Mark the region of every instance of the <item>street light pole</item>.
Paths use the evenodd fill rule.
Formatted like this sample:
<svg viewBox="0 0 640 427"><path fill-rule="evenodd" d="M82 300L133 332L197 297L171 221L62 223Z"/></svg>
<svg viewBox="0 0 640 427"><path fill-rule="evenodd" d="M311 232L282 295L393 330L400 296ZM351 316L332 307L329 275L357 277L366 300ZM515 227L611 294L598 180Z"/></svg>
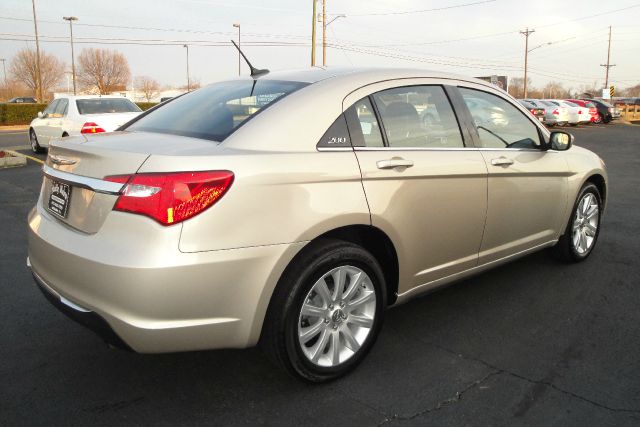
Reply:
<svg viewBox="0 0 640 427"><path fill-rule="evenodd" d="M241 73L241 56L240 52L241 44L241 27L240 23L234 23L233 26L234 27L238 29L238 49L239 47L238 56L238 74L240 77Z"/></svg>
<svg viewBox="0 0 640 427"><path fill-rule="evenodd" d="M36 96L40 97L39 98L39 102L43 102L42 84L40 55L39 42L36 13L35 0L32 0L32 4L34 25L35 32L36 52L36 71L37 77L36 75L37 92Z"/></svg>
<svg viewBox="0 0 640 427"><path fill-rule="evenodd" d="M187 81L187 92L190 92L190 85L189 66L189 47L186 43L182 46L186 48L186 61Z"/></svg>
<svg viewBox="0 0 640 427"><path fill-rule="evenodd" d="M327 28L326 13L326 0L322 0L322 17L323 31L322 35L323 43L323 66L326 66L326 32Z"/></svg>
<svg viewBox="0 0 640 427"><path fill-rule="evenodd" d="M525 36L525 57L524 70L523 97L526 98L527 96L527 79L528 59L528 55L529 51L528 46L528 41L529 35L535 31L534 29L528 30L528 26L525 31L523 31L519 32Z"/></svg>
<svg viewBox="0 0 640 427"><path fill-rule="evenodd" d="M78 20L78 18L74 16L67 16L62 19L69 21L70 29L70 41L71 47L72 65L72 69L73 91L74 96L77 94L76 87L76 80L75 61L74 54L73 33L73 29L72 22Z"/></svg>

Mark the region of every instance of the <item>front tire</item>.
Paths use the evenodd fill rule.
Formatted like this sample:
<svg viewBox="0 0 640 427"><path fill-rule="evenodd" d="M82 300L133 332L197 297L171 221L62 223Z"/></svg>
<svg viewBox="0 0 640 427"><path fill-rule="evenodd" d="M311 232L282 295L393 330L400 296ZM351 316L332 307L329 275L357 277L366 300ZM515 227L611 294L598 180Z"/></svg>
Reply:
<svg viewBox="0 0 640 427"><path fill-rule="evenodd" d="M602 210L602 200L601 195L597 187L592 183L586 183L582 188L573 207L572 213L564 233L559 240L555 248L556 255L562 260L566 262L579 262L585 260L591 253L596 244L600 229L600 222Z"/></svg>
<svg viewBox="0 0 640 427"><path fill-rule="evenodd" d="M29 135L31 148L34 153L40 153L43 151L42 148L39 144L34 130L30 129Z"/></svg>
<svg viewBox="0 0 640 427"><path fill-rule="evenodd" d="M598 113L594 121L595 124L601 124L603 121L603 116L599 113Z"/></svg>
<svg viewBox="0 0 640 427"><path fill-rule="evenodd" d="M332 239L324 239L313 243L287 268L274 292L263 327L261 346L270 359L293 375L310 382L322 382L338 378L355 368L364 358L374 343L382 325L384 310L386 304L384 275L377 261L368 251L353 243Z"/></svg>

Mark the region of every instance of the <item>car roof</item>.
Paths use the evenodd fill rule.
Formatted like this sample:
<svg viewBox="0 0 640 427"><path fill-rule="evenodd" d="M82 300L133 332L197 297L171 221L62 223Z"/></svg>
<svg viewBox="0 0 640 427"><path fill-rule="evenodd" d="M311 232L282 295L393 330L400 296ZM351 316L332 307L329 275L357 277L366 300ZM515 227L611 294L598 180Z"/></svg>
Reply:
<svg viewBox="0 0 640 427"><path fill-rule="evenodd" d="M485 85L495 87L486 81L466 76L449 73L430 70L409 68L387 68L365 67L314 67L302 69L271 72L258 78L260 80L269 80L292 81L307 83L314 83L330 79L351 83L355 87L368 84L372 82L396 79L411 78L436 78L462 80Z"/></svg>

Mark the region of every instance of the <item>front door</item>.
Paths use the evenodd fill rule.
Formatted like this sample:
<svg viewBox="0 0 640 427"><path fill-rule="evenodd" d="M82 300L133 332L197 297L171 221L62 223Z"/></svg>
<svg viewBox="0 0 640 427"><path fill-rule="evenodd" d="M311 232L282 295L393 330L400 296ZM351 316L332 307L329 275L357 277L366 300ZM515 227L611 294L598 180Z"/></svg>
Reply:
<svg viewBox="0 0 640 427"><path fill-rule="evenodd" d="M459 87L459 92L473 120L472 131L476 144L486 163L489 174L488 187L488 207L487 220L479 260L483 264L553 241L562 233L564 213L567 205L567 194L568 166L563 155L553 150L545 150L542 143L543 136L534 118L526 114L525 110L496 93L492 93L486 88Z"/></svg>
<svg viewBox="0 0 640 427"><path fill-rule="evenodd" d="M364 88L347 98L344 103L349 107L345 112L352 140L361 169L364 188L371 214L372 225L379 228L393 239L399 259L399 294L476 266L486 214L487 172L483 158L479 151L466 148L462 132L443 86L436 83L424 84L422 79L419 84L396 87L407 82L386 82Z"/></svg>

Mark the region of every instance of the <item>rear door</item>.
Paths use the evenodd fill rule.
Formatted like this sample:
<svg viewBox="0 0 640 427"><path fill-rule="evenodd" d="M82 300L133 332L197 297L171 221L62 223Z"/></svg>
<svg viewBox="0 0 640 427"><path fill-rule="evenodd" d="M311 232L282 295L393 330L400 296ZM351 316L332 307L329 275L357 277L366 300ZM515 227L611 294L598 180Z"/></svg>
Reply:
<svg viewBox="0 0 640 427"><path fill-rule="evenodd" d="M476 266L486 211L487 171L482 155L476 150L465 148L469 136L463 136L454 111L447 96L444 81L419 80L387 82L371 85L354 92L345 99L345 112L353 145L361 168L364 189L370 209L372 225L381 229L391 237L398 253L400 274L400 293Z"/></svg>
<svg viewBox="0 0 640 427"><path fill-rule="evenodd" d="M486 163L489 174L488 183L488 214L479 259L481 265L555 240L561 233L564 212L567 204L568 166L562 153L544 149L542 130L523 108L510 101L498 91L483 86L470 84L459 88L459 93L471 117L471 132L474 142ZM489 113L478 109L490 105L490 111L499 113L488 120Z"/></svg>
<svg viewBox="0 0 640 427"><path fill-rule="evenodd" d="M50 139L55 138L61 137L63 130L62 131L64 120L68 111L69 103L68 99L64 98L60 98L53 112L50 116L49 121L47 128L47 132Z"/></svg>

